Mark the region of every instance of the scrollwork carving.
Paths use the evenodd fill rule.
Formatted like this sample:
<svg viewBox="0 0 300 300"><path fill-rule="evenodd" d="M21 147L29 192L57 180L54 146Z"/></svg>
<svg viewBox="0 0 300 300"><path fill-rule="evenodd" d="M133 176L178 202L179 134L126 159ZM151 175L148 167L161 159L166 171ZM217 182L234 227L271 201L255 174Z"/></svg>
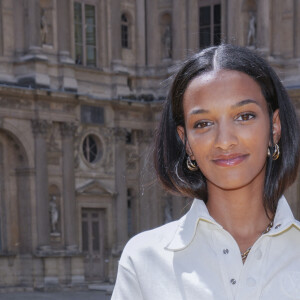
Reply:
<svg viewBox="0 0 300 300"><path fill-rule="evenodd" d="M74 123L70 122L71 123L64 122L62 123L60 123L60 131L62 136L65 137L74 137L75 134L78 126Z"/></svg>
<svg viewBox="0 0 300 300"><path fill-rule="evenodd" d="M124 142L126 141L126 137L127 131L125 128L117 127L115 128L113 128L113 133L116 140L116 141L120 141Z"/></svg>
<svg viewBox="0 0 300 300"><path fill-rule="evenodd" d="M32 129L34 136L41 135L45 137L46 137L48 133L50 128L51 128L51 124L47 121L45 120L33 119L35 120L31 120Z"/></svg>
<svg viewBox="0 0 300 300"><path fill-rule="evenodd" d="M137 138L139 143L145 143L149 144L153 140L154 136L154 131L151 129L147 129L145 130L138 130L136 134Z"/></svg>

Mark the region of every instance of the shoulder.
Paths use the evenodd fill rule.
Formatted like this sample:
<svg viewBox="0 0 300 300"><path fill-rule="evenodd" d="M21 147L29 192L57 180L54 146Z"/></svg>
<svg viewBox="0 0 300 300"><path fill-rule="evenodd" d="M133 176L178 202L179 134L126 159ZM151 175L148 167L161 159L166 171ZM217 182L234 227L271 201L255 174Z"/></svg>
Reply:
<svg viewBox="0 0 300 300"><path fill-rule="evenodd" d="M165 247L175 234L179 224L179 219L178 221L174 221L154 229L142 232L130 239L126 245L123 251L120 261L121 264L125 264L128 259L131 261L145 256L145 254L150 255L154 255L157 253L163 252Z"/></svg>
<svg viewBox="0 0 300 300"><path fill-rule="evenodd" d="M145 231L138 234L129 240L124 250L125 254L127 251L131 252L135 249L143 250L140 248L165 247L166 245L174 235L177 229L179 222L179 220L178 220L166 224L151 230Z"/></svg>

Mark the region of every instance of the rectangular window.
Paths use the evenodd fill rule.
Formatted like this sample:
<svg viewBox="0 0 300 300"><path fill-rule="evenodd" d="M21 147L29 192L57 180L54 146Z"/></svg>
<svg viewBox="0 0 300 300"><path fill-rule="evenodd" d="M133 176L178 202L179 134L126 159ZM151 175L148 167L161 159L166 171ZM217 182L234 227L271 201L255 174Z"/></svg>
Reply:
<svg viewBox="0 0 300 300"><path fill-rule="evenodd" d="M130 48L129 45L129 25L128 16L127 18L126 14L122 14L121 19L121 44L122 48Z"/></svg>
<svg viewBox="0 0 300 300"><path fill-rule="evenodd" d="M90 106L86 105L82 105L81 108L81 121L82 123L93 124L104 124L104 111L103 107Z"/></svg>
<svg viewBox="0 0 300 300"><path fill-rule="evenodd" d="M75 60L76 64L90 66L96 66L96 20L95 7L94 5L79 3L81 2L74 2L74 13L75 47Z"/></svg>
<svg viewBox="0 0 300 300"><path fill-rule="evenodd" d="M128 26L126 25L122 25L121 28L122 45L122 48L129 48L128 39Z"/></svg>
<svg viewBox="0 0 300 300"><path fill-rule="evenodd" d="M199 9L199 45L201 49L214 45L219 45L221 42L221 4L214 4L215 1L211 0L212 1L206 2L209 5L201 6Z"/></svg>

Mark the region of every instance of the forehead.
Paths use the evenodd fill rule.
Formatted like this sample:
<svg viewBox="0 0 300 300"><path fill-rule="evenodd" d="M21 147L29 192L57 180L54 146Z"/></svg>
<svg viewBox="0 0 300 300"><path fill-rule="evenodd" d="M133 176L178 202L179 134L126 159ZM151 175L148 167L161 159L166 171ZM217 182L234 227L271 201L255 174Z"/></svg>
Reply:
<svg viewBox="0 0 300 300"><path fill-rule="evenodd" d="M226 70L218 70L209 72L197 77L192 80L185 91L183 100L184 110L191 106L197 105L204 106L209 106L216 105L221 106L232 105L237 102L247 99L255 100L263 106L268 107L259 85L255 80L246 74L238 71Z"/></svg>

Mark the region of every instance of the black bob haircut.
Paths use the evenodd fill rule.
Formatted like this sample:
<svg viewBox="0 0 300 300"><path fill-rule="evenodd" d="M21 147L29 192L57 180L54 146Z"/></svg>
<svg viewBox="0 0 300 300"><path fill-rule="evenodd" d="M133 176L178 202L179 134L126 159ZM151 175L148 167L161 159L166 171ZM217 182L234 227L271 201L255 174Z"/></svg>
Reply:
<svg viewBox="0 0 300 300"><path fill-rule="evenodd" d="M299 157L299 125L295 110L286 91L277 75L264 59L249 49L227 44L205 49L189 58L181 67L175 75L163 108L161 120L157 132L154 150L154 163L160 181L167 190L183 196L194 197L208 201L206 179L200 170L190 171L186 165L187 156L185 143L180 138L177 132L177 125L185 127L183 107L183 96L190 82L195 78L213 70L233 70L245 73L258 83L267 102L270 122L270 140L273 145L272 124L273 112L278 108L281 125L281 137L278 144L280 148L280 156L276 161L272 160L273 147L271 147L271 155L267 159L266 172L264 188L264 206L266 210L275 213L279 199L287 188L293 183L297 176Z"/></svg>

